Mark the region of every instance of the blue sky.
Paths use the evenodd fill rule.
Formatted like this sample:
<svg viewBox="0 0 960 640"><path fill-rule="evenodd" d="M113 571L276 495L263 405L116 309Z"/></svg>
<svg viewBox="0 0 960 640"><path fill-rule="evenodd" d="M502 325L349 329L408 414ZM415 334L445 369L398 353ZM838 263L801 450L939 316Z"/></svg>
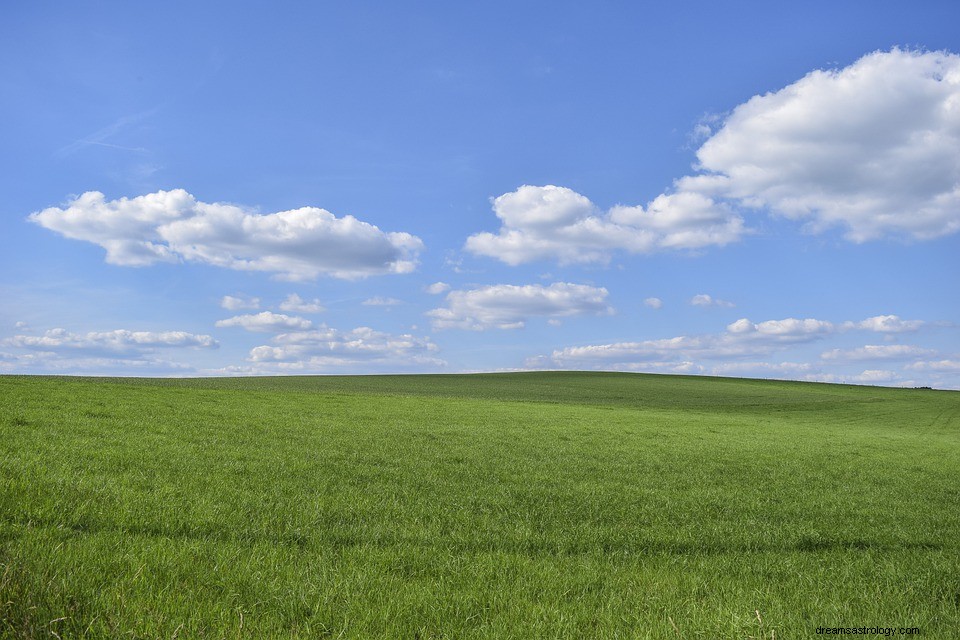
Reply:
<svg viewBox="0 0 960 640"><path fill-rule="evenodd" d="M0 372L111 375L211 375L598 369L960 388L960 4L869 2L834 3L341 3L25 3L0 9L0 109L3 125L0 227Z"/></svg>

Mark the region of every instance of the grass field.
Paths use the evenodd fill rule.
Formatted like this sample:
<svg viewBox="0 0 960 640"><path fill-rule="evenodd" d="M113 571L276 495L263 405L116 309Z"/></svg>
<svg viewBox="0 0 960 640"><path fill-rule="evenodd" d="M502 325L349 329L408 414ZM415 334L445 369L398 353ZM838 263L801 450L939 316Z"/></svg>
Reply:
<svg viewBox="0 0 960 640"><path fill-rule="evenodd" d="M820 627L918 627L926 638L960 638L960 393L764 381L623 374L528 373L460 376L330 377L191 380L0 377L0 638L62 637L209 638L331 637L370 638L808 638Z"/></svg>

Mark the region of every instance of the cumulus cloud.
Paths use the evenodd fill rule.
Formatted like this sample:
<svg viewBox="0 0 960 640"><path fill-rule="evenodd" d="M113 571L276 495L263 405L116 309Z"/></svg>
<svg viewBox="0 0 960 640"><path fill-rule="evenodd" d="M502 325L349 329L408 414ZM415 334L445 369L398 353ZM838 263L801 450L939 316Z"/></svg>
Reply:
<svg viewBox="0 0 960 640"><path fill-rule="evenodd" d="M644 300L644 305L650 308L654 309L658 309L662 308L663 304L662 300L658 298L654 297L649 297Z"/></svg>
<svg viewBox="0 0 960 640"><path fill-rule="evenodd" d="M269 345L261 345L251 349L248 360L254 365L246 373L267 372L298 372L339 370L356 371L371 367L381 370L386 366L402 370L410 368L442 367L445 363L435 355L440 349L428 338L407 334L395 335L377 331L368 327L361 327L348 331L341 331L324 325L312 330L286 333L275 336Z"/></svg>
<svg viewBox="0 0 960 640"><path fill-rule="evenodd" d="M742 215L755 210L803 222L810 233L839 227L855 243L884 238L928 240L960 231L960 56L951 53L894 50L869 54L843 69L817 70L782 89L754 97L733 109L696 151L698 173L676 180L671 190L654 198L646 207L617 205L604 213L583 195L562 186L524 186L493 199L493 209L502 224L497 233L482 232L468 237L464 248L474 254L494 257L512 266L545 258L565 263L607 262L615 250L633 253L696 249L733 243L748 232ZM701 136L713 130L705 125L697 127Z"/></svg>
<svg viewBox="0 0 960 640"><path fill-rule="evenodd" d="M279 332L293 330L306 330L313 326L311 321L297 316L291 316L265 311L260 313L235 316L230 318L217 321L214 326L221 327L239 327L252 332Z"/></svg>
<svg viewBox="0 0 960 640"><path fill-rule="evenodd" d="M724 245L737 240L745 231L742 219L726 206L694 193L661 195L645 208L617 206L603 213L586 197L568 188L553 185L539 186L524 185L493 200L493 210L502 223L497 234L485 232L469 236L464 248L474 254L493 257L513 266L541 259L557 260L562 264L575 263L608 262L612 251L620 250L635 253L648 253L660 250L698 249L713 245Z"/></svg>
<svg viewBox="0 0 960 640"><path fill-rule="evenodd" d="M322 305L319 299L315 298L310 301L305 301L297 293L291 293L280 303L279 308L283 311L298 313L307 313L314 314L323 312L325 309Z"/></svg>
<svg viewBox="0 0 960 640"><path fill-rule="evenodd" d="M253 297L238 297L226 295L221 300L220 306L225 309L233 311L237 310L254 309L258 309L260 305L260 299Z"/></svg>
<svg viewBox="0 0 960 640"><path fill-rule="evenodd" d="M789 318L781 320L770 320L754 324L748 319L742 318L727 326L727 331L731 334L743 338L756 338L773 339L783 342L805 341L812 337L821 336L832 333L837 329L832 322L814 319L803 319Z"/></svg>
<svg viewBox="0 0 960 640"><path fill-rule="evenodd" d="M694 306L707 307L718 307L731 308L735 306L733 303L725 300L714 298L707 294L697 294L690 299L690 304Z"/></svg>
<svg viewBox="0 0 960 640"><path fill-rule="evenodd" d="M338 218L324 209L308 207L262 215L232 204L200 202L181 188L129 198L107 201L101 192L87 192L66 203L62 208L53 207L31 214L29 220L66 237L96 243L105 249L107 263L125 266L144 266L162 262L174 263L188 261L237 270L270 272L283 279L303 280L325 275L348 279L388 273L407 273L414 269L423 244L419 238L403 232L383 232L377 227L348 215Z"/></svg>
<svg viewBox="0 0 960 640"><path fill-rule="evenodd" d="M677 180L675 195L696 194L707 199L805 221L812 233L839 226L850 241L861 242L886 237L926 240L953 233L960 229L960 56L945 52L892 51L869 54L843 69L814 71L781 90L756 96L735 108L716 131L697 151L699 174Z"/></svg>
<svg viewBox="0 0 960 640"><path fill-rule="evenodd" d="M426 292L434 295L438 295L447 292L451 288L449 284L442 282L436 282L424 288Z"/></svg>
<svg viewBox="0 0 960 640"><path fill-rule="evenodd" d="M397 298L376 296L365 300L361 303L366 306L394 306L402 304L402 301Z"/></svg>
<svg viewBox="0 0 960 640"><path fill-rule="evenodd" d="M456 328L473 330L522 328L529 317L535 316L556 318L587 314L607 314L613 312L606 302L608 291L604 288L559 282L549 286L535 285L493 285L470 290L451 291L446 297L446 307L435 309L427 313L436 329Z"/></svg>
<svg viewBox="0 0 960 640"><path fill-rule="evenodd" d="M821 358L825 360L844 361L885 360L903 360L919 358L929 356L937 352L932 350L910 345L865 345L865 346L853 349L835 349L821 353Z"/></svg>

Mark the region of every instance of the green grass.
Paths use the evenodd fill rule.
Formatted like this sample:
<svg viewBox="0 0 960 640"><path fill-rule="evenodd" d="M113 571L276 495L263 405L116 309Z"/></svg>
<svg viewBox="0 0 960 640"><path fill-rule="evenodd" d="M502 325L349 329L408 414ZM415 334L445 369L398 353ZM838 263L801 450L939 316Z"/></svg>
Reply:
<svg viewBox="0 0 960 640"><path fill-rule="evenodd" d="M465 376L327 377L185 380L0 377L0 638L69 637L207 638L322 637L375 638L808 638L821 626L919 627L929 639L960 636L960 393L778 382L620 374L531 373Z"/></svg>

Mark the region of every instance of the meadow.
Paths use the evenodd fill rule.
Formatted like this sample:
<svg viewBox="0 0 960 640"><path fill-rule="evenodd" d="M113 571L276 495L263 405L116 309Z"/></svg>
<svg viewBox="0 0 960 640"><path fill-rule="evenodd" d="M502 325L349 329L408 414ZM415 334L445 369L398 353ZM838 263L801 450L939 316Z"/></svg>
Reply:
<svg viewBox="0 0 960 640"><path fill-rule="evenodd" d="M915 627L927 638L960 638L960 392L694 377L572 372L464 375L197 379L126 379L0 376L0 638L811 638L817 627Z"/></svg>

